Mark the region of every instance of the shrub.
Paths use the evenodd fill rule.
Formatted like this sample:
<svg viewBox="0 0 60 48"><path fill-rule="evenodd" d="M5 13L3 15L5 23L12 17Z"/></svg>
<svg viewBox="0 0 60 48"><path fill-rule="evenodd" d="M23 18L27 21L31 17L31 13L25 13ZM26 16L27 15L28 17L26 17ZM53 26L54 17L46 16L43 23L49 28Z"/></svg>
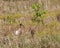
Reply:
<svg viewBox="0 0 60 48"><path fill-rule="evenodd" d="M32 19L33 22L41 22L39 21L43 22L42 15L46 13L46 11L41 9L41 7L40 3L35 3L37 4L33 4L32 7L32 8L35 13L33 18Z"/></svg>

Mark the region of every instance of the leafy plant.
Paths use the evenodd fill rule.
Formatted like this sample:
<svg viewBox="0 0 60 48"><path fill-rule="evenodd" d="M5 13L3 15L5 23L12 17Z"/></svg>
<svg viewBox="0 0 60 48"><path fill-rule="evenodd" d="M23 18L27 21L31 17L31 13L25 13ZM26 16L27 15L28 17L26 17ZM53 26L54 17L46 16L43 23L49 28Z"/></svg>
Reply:
<svg viewBox="0 0 60 48"><path fill-rule="evenodd" d="M32 19L33 22L38 22L39 24L40 21L43 22L42 15L47 13L46 12L46 11L41 9L41 7L40 3L35 3L37 4L33 4L32 7L32 8L34 12L35 13L33 18Z"/></svg>

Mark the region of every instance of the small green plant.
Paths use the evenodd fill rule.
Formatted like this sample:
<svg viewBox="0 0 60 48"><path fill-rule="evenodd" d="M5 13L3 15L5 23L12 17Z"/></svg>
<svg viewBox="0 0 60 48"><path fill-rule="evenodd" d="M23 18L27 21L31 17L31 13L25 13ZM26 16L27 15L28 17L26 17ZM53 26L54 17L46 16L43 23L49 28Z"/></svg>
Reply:
<svg viewBox="0 0 60 48"><path fill-rule="evenodd" d="M33 4L32 7L32 8L34 12L35 13L33 18L32 19L33 22L38 22L39 24L40 21L43 22L42 15L46 13L46 11L41 9L41 7L40 3L35 3L37 4Z"/></svg>

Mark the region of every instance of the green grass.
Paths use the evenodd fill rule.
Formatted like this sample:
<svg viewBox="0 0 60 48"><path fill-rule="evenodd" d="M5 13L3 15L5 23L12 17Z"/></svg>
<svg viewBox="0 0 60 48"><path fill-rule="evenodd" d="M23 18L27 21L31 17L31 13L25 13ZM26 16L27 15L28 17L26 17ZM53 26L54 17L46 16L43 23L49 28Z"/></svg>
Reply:
<svg viewBox="0 0 60 48"><path fill-rule="evenodd" d="M19 18L23 15L19 14L3 14L5 15L0 15L0 19L3 19L8 17L9 16L11 18Z"/></svg>

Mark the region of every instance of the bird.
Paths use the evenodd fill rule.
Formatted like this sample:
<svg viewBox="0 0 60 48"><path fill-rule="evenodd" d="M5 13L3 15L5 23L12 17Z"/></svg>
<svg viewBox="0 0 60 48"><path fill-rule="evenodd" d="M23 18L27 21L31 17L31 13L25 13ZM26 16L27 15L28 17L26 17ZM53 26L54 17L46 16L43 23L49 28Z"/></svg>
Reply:
<svg viewBox="0 0 60 48"><path fill-rule="evenodd" d="M60 23L60 14L58 14L57 17L57 21L59 21Z"/></svg>
<svg viewBox="0 0 60 48"><path fill-rule="evenodd" d="M19 28L13 33L17 36L22 34L22 26L24 25L20 24L19 23Z"/></svg>
<svg viewBox="0 0 60 48"><path fill-rule="evenodd" d="M22 33L21 28L19 28L19 29L15 31L15 34L16 36Z"/></svg>
<svg viewBox="0 0 60 48"><path fill-rule="evenodd" d="M33 32L35 32L32 28L31 30L31 34L33 38L34 36L35 33Z"/></svg>
<svg viewBox="0 0 60 48"><path fill-rule="evenodd" d="M29 30L31 34L32 37L34 37L35 31L34 29L30 28Z"/></svg>

